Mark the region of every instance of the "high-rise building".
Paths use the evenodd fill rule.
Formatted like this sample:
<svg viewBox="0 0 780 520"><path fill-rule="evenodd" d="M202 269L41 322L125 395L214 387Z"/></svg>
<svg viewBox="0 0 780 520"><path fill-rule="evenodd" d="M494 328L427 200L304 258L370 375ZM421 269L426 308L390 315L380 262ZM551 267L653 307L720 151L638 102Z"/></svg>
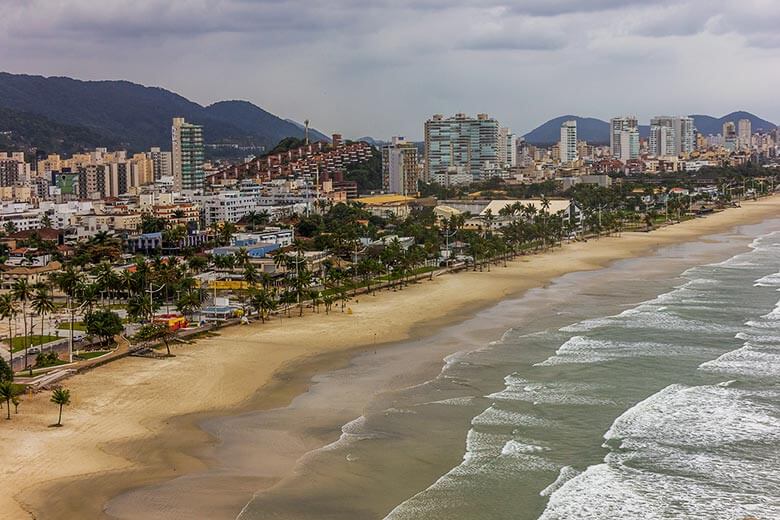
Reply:
<svg viewBox="0 0 780 520"><path fill-rule="evenodd" d="M163 151L158 147L153 147L146 154L153 164L153 178L155 181L159 180L163 177L168 177L172 176L172 161L171 152Z"/></svg>
<svg viewBox="0 0 780 520"><path fill-rule="evenodd" d="M632 128L621 130L618 135L619 149L619 155L616 156L619 160L625 163L629 161L638 159L640 155L640 136L638 128Z"/></svg>
<svg viewBox="0 0 780 520"><path fill-rule="evenodd" d="M407 141L402 137L393 137L392 143L383 146L382 153L383 189L390 193L397 193L403 195L413 195L418 193L418 181L420 180L416 144Z"/></svg>
<svg viewBox="0 0 780 520"><path fill-rule="evenodd" d="M497 147L498 165L502 168L510 168L517 165L517 137L513 134L509 128L503 127L499 129L499 133Z"/></svg>
<svg viewBox="0 0 780 520"><path fill-rule="evenodd" d="M205 179L203 167L204 159L204 151L203 130L202 126L188 123L182 118L174 118L172 128L172 158L174 185L175 191L190 190L198 190L203 188Z"/></svg>
<svg viewBox="0 0 780 520"><path fill-rule="evenodd" d="M577 129L576 120L570 120L564 122L561 127L560 134L559 149L560 159L561 163L569 163L574 162L578 159L577 148Z"/></svg>
<svg viewBox="0 0 780 520"><path fill-rule="evenodd" d="M624 139L622 132L636 130L637 132L637 145L638 143L638 120L636 116L623 116L610 119L610 148L613 157L618 158L623 161L630 159L634 159L638 158L638 146L636 156L631 157L630 151L623 152L621 145Z"/></svg>
<svg viewBox="0 0 780 520"><path fill-rule="evenodd" d="M485 114L478 114L475 119L464 114L457 114L449 119L441 115L435 115L425 123L425 144L424 173L425 179L432 179L434 174L447 173L452 168L459 168L471 175L474 180L479 180L495 167L498 161L499 123Z"/></svg>
<svg viewBox="0 0 780 520"><path fill-rule="evenodd" d="M740 149L749 148L751 147L752 129L752 122L748 119L740 119L737 123L737 144Z"/></svg>
<svg viewBox="0 0 780 520"><path fill-rule="evenodd" d="M682 116L657 116L651 120L650 154L657 157L686 155L693 152L695 145L694 126L692 117Z"/></svg>
<svg viewBox="0 0 780 520"><path fill-rule="evenodd" d="M736 150L738 145L738 136L736 126L733 121L728 121L723 124L723 145L727 150L732 151Z"/></svg>

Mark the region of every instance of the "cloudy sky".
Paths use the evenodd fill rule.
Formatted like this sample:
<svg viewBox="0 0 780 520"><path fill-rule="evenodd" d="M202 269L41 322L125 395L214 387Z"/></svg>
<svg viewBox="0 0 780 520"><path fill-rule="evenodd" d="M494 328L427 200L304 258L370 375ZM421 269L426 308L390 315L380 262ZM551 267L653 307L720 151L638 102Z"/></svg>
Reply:
<svg viewBox="0 0 780 520"><path fill-rule="evenodd" d="M658 113L707 113L718 116L741 108L780 123L780 0L763 0L315 0L0 0L0 69L17 73L64 75L84 79L121 79L168 88L204 105L221 99L247 99L278 115L303 120L324 131L341 131L350 137L403 135L419 139L423 121L433 113L488 112L520 134L555 116L572 113L603 118L630 112L645 120Z"/></svg>

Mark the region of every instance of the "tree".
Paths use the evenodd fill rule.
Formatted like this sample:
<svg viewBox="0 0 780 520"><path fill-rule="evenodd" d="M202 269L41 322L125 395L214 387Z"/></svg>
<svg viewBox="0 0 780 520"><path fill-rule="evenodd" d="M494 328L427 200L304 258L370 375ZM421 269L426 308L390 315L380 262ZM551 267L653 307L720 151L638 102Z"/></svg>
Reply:
<svg viewBox="0 0 780 520"><path fill-rule="evenodd" d="M141 341L162 341L165 345L168 357L172 357L170 349L170 341L176 337L175 332L170 329L166 324L156 323L145 325L135 334L135 339Z"/></svg>
<svg viewBox="0 0 780 520"><path fill-rule="evenodd" d="M9 420L11 419L10 410L10 405L12 400L15 396L14 388L12 383L9 379L5 381L0 381L0 399L6 400L7 415L6 419Z"/></svg>
<svg viewBox="0 0 780 520"><path fill-rule="evenodd" d="M8 332L9 330L8 343L9 358L11 364L13 357L13 325L14 319L17 313L15 302L11 293L7 293L0 295L0 319L8 319Z"/></svg>
<svg viewBox="0 0 780 520"><path fill-rule="evenodd" d="M6 362L4 358L0 357L0 382L9 381L13 381L13 372L8 362Z"/></svg>
<svg viewBox="0 0 780 520"><path fill-rule="evenodd" d="M59 412L58 421L55 426L59 427L62 426L62 414L63 406L70 404L70 391L67 389L58 388L53 390L52 395L50 401L55 404L59 406Z"/></svg>
<svg viewBox="0 0 780 520"><path fill-rule="evenodd" d="M194 288L191 288L182 293L179 297L176 304L178 310L186 316L191 317L193 313L201 308L202 302L201 294L199 290Z"/></svg>
<svg viewBox="0 0 780 520"><path fill-rule="evenodd" d="M101 338L102 343L107 344L111 341L113 337L123 332L124 326L121 319L117 313L104 309L87 313L84 320L86 332L91 335L97 336Z"/></svg>
<svg viewBox="0 0 780 520"><path fill-rule="evenodd" d="M31 306L36 313L41 317L41 327L40 331L41 337L41 345L44 341L44 322L46 314L52 313L55 309L53 296L47 287L39 287L33 295L31 302Z"/></svg>
<svg viewBox="0 0 780 520"><path fill-rule="evenodd" d="M27 279L25 278L20 278L13 284L11 292L13 299L22 303L22 308L24 332L24 336L23 341L25 353L25 366L28 366L28 352L29 342L27 320L27 302L32 298L32 288Z"/></svg>

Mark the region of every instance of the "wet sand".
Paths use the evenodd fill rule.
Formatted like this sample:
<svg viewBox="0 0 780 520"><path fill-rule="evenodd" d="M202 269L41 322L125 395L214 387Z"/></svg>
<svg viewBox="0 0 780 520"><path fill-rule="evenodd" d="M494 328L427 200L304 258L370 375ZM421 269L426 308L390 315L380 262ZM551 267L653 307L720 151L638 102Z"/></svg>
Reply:
<svg viewBox="0 0 780 520"><path fill-rule="evenodd" d="M491 272L446 275L396 292L385 291L376 296L361 296L350 304L354 313L308 314L305 318L276 320L272 323L229 328L218 335L176 349L176 358L164 360L126 359L68 380L74 402L65 412L63 429L47 428L56 418L56 409L44 394L29 398L20 406L21 414L0 425L0 466L4 487L0 508L8 518L30 518L29 511L39 518L99 518L110 499L127 491L185 475L188 493L182 493L177 502L155 503L144 496L128 494L110 503L109 513L125 517L131 511L133 518L192 518L192 511L209 518L233 518L256 490L272 485L290 473L300 455L338 438L341 432L317 426L336 418L311 418L312 429L298 439L260 439L255 448L232 461L210 459L215 447L214 438L197 426L217 416L239 416L245 412L283 407L306 389L313 375L348 365L356 353L370 351L383 344L431 336L447 325L462 321L495 302L545 284L564 273L596 269L615 260L647 254L656 248L727 230L739 224L753 223L778 214L780 198L775 197L650 233L637 233L569 245L558 251L519 259L506 268L493 267ZM215 478L199 478L206 469L221 465L232 469ZM241 474L242 465L254 471Z"/></svg>

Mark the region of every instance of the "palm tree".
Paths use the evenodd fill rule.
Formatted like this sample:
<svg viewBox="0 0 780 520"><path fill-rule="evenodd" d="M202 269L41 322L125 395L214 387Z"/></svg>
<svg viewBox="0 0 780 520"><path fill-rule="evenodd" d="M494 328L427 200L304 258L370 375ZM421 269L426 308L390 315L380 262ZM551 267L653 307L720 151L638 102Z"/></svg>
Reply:
<svg viewBox="0 0 780 520"><path fill-rule="evenodd" d="M25 366L28 366L28 351L29 343L27 321L27 302L32 298L32 288L26 278L20 278L13 284L11 292L13 299L22 303L22 309L24 329L24 336L23 341L25 353ZM32 374L32 370L30 367L30 371Z"/></svg>
<svg viewBox="0 0 780 520"><path fill-rule="evenodd" d="M42 345L44 341L44 323L45 315L52 313L55 309L54 301L50 291L45 286L37 289L31 300L31 305L33 309L41 318L41 327L40 332L41 336L41 340L40 344Z"/></svg>
<svg viewBox="0 0 780 520"><path fill-rule="evenodd" d="M15 396L13 385L11 381L2 381L0 384L0 399L6 400L7 416L7 420L11 420L10 407L11 401Z"/></svg>
<svg viewBox="0 0 780 520"><path fill-rule="evenodd" d="M59 405L59 412L58 421L55 426L59 427L62 426L62 412L63 406L70 404L70 391L67 389L58 388L58 389L53 390L52 395L50 401L55 404Z"/></svg>
<svg viewBox="0 0 780 520"><path fill-rule="evenodd" d="M8 319L8 329L9 333L8 338L9 362L13 371L13 322L17 312L15 302L11 293L7 293L0 295L0 319Z"/></svg>

